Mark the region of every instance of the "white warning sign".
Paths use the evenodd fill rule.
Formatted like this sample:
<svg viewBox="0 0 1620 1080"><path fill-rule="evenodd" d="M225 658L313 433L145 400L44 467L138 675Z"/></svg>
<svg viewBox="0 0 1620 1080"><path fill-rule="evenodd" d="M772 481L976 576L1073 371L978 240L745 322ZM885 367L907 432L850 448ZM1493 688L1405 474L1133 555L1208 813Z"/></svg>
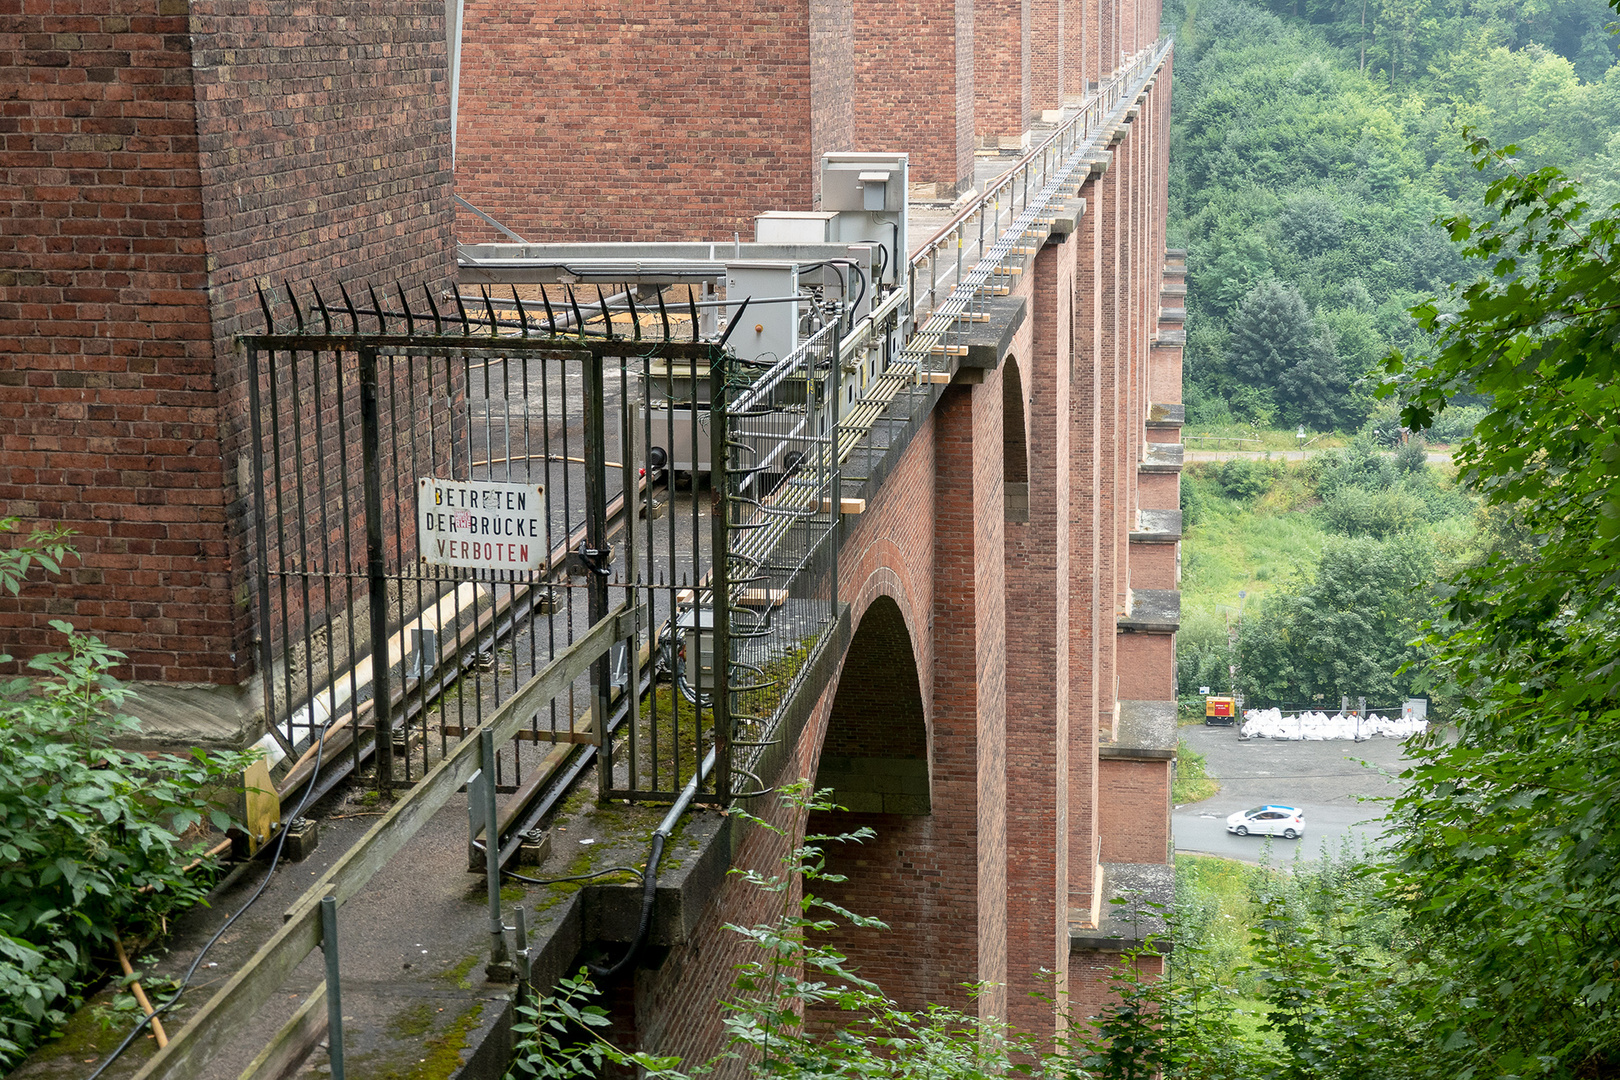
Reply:
<svg viewBox="0 0 1620 1080"><path fill-rule="evenodd" d="M425 477L419 479L417 517L421 555L430 564L493 570L532 570L544 567L546 560L543 485L474 481L456 481Z"/></svg>

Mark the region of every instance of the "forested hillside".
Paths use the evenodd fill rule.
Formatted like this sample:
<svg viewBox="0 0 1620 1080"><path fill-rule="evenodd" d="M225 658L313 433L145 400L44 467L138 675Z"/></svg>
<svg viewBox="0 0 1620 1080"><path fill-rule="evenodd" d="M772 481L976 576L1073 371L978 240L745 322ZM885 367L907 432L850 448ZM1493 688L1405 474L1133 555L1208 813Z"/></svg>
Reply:
<svg viewBox="0 0 1620 1080"><path fill-rule="evenodd" d="M1239 421L1349 431L1359 430L1375 407L1366 373L1392 346L1408 350L1425 343L1406 309L1479 271L1466 264L1435 218L1478 209L1491 176L1474 170L1462 136L1464 126L1476 127L1496 144L1516 143L1526 165L1556 164L1585 184L1588 197L1603 206L1620 200L1620 42L1605 30L1615 14L1599 0L1267 0L1170 0L1165 20L1177 37L1170 235L1189 249L1186 397L1194 426Z"/></svg>

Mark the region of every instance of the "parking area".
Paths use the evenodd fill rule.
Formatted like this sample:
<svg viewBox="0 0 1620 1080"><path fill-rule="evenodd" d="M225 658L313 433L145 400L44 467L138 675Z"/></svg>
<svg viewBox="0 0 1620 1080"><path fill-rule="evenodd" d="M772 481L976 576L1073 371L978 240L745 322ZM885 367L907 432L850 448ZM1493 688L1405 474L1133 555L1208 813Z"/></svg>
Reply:
<svg viewBox="0 0 1620 1080"><path fill-rule="evenodd" d="M1173 808L1172 825L1176 851L1258 861L1268 852L1272 862L1319 858L1323 850L1338 852L1344 845L1375 846L1382 833L1383 801L1399 793L1406 784L1397 776L1405 767L1401 742L1382 738L1360 742L1241 740L1235 727L1209 727L1199 725L1180 728L1180 737L1206 757L1208 771L1221 787L1217 794L1200 802ZM1227 834L1225 824L1228 814L1265 803L1286 804L1304 809L1307 832L1299 841Z"/></svg>

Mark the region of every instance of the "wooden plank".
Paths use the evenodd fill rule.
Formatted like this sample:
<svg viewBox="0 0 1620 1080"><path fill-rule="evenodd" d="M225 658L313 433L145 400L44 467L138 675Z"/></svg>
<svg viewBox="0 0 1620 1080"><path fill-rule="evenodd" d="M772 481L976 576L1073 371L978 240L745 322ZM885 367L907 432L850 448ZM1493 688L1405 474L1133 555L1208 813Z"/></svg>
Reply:
<svg viewBox="0 0 1620 1080"><path fill-rule="evenodd" d="M266 1047L260 1052L241 1074L239 1080L289 1080L315 1048L327 1037L329 1021L326 999L326 985L323 981L302 1004Z"/></svg>
<svg viewBox="0 0 1620 1080"><path fill-rule="evenodd" d="M840 503L840 514L857 514L864 513L866 508L866 500L858 498L841 498ZM820 509L823 514L831 511L831 498L821 500Z"/></svg>
<svg viewBox="0 0 1620 1080"><path fill-rule="evenodd" d="M554 743L585 743L594 744L597 740L588 722L585 727L571 730L561 730L554 732L548 729L539 729L521 728L511 737L519 741ZM474 734L479 729L456 726L448 726L443 729L445 735L458 738ZM588 718L591 712L587 710L581 715Z"/></svg>
<svg viewBox="0 0 1620 1080"><path fill-rule="evenodd" d="M935 384L947 384L951 382L951 373L947 371L935 371L925 370L919 372L919 381L924 383Z"/></svg>
<svg viewBox="0 0 1620 1080"><path fill-rule="evenodd" d="M238 1029L250 1028L254 1015L320 941L319 901L326 895L334 895L340 905L359 892L479 768L479 738L467 738L460 743L392 808L285 912L285 923L246 963L136 1075L136 1080L200 1077L212 1053ZM478 730L492 729L497 744L511 737L541 706L562 692L616 641L628 637L636 621L622 602L501 706Z"/></svg>

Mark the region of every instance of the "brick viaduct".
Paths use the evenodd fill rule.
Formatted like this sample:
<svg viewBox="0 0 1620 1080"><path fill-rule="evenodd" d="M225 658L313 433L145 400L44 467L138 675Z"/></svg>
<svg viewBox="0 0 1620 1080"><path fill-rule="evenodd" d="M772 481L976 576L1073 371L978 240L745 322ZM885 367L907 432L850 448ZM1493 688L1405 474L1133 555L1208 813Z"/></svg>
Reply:
<svg viewBox="0 0 1620 1080"><path fill-rule="evenodd" d="M0 599L0 648L24 655L50 644L49 619L68 618L123 650L154 711L200 709L236 738L256 723L245 544L244 361L233 337L256 321L255 287L293 280L452 282L455 242L492 239L484 223L454 209L456 192L532 239L728 239L762 210L815 208L819 155L840 148L909 151L914 197L947 201L973 187L976 154L1013 151L1159 34L1156 0L721 0L714 4L570 5L565 15L466 0L455 71L440 2L353 0L268 14L246 0L0 0L0 148L0 515L76 528L81 556L61 581ZM1167 59L1081 187L1078 225L1029 256L1015 290L1029 313L997 366L952 385L865 513L851 519L840 571L854 639L797 748L798 769L834 789L877 839L834 860L849 879L841 898L891 924L843 941L864 970L908 1004L935 999L1049 1031L1055 1016L1028 992L1069 992L1080 1013L1102 999L1104 970L1121 948L1106 900L1128 886L1167 882L1178 594L1181 260L1165 249L1171 70ZM715 1020L682 1004L723 990L731 958L718 927L748 914L727 884L690 941L636 981L632 1019L642 1038L668 1052L714 1049ZM739 858L767 860L767 838L751 837ZM960 984L992 984L973 1005Z"/></svg>

